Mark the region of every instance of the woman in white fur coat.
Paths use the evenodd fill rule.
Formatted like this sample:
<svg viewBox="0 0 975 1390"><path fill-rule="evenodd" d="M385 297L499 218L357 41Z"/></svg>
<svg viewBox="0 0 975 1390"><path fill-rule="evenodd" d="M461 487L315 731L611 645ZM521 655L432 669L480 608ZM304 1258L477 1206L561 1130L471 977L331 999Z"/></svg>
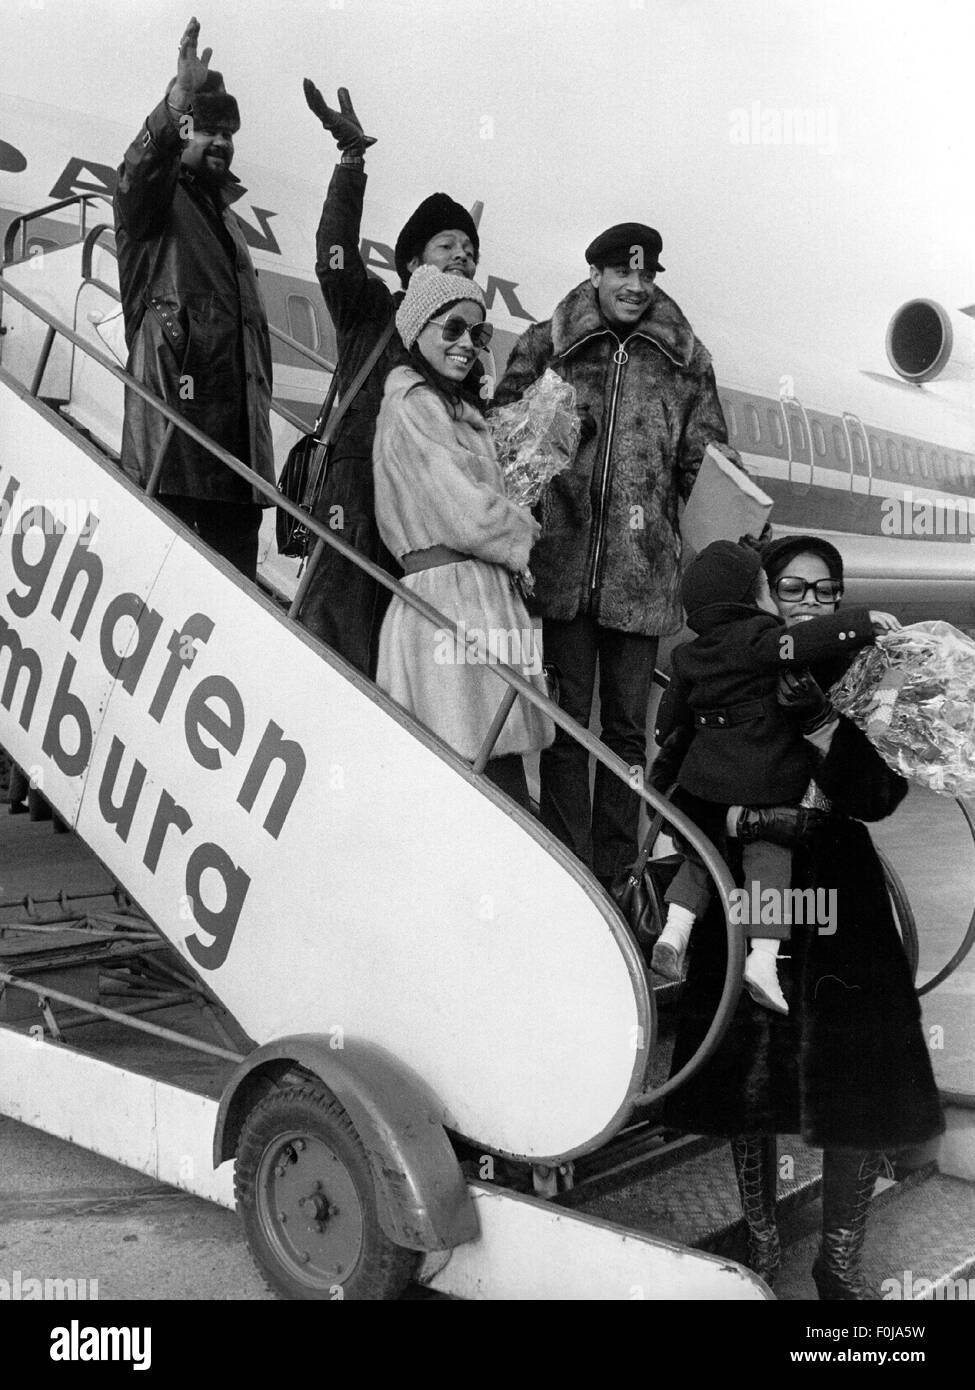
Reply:
<svg viewBox="0 0 975 1390"><path fill-rule="evenodd" d="M528 510L509 501L480 398L467 382L480 348L490 339L482 290L476 283L423 265L414 272L395 319L411 362L390 371L378 420L373 451L376 515L381 537L405 570L404 585L465 628L473 647L455 640L453 633L433 625L402 600L393 597L381 630L376 683L466 759L480 749L507 686L490 668L498 660L513 665L545 693L540 642L513 579L525 569L539 528ZM523 756L551 744L555 726L538 709L519 696L505 723L485 772L526 809L529 803Z"/></svg>

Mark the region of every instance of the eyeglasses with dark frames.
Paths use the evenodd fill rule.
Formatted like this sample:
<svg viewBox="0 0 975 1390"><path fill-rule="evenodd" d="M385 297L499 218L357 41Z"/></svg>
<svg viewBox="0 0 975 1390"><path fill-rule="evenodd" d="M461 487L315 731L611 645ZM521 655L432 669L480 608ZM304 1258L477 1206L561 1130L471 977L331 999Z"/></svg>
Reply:
<svg viewBox="0 0 975 1390"><path fill-rule="evenodd" d="M808 592L812 591L817 602L824 604L837 602L843 596L844 588L842 581L830 578L813 581L806 581L801 576L783 575L778 578L772 586L775 596L787 602L800 602L804 600Z"/></svg>

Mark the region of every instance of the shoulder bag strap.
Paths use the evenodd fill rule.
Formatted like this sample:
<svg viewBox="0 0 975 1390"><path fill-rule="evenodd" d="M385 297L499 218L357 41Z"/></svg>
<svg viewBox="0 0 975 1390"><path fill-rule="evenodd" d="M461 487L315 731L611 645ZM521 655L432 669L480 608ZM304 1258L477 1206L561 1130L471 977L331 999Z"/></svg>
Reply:
<svg viewBox="0 0 975 1390"><path fill-rule="evenodd" d="M650 820L646 837L631 871L631 875L638 880L641 878L651 855L654 844L663 827L663 816L658 812L654 812Z"/></svg>
<svg viewBox="0 0 975 1390"><path fill-rule="evenodd" d="M345 414L378 361L390 339L395 327L395 315L392 315L370 352L361 365L349 387L333 411L329 415L326 406L330 409L331 403L327 398L323 410L323 415L328 414L328 420L321 438L322 443L329 444L334 436ZM338 377L336 370L328 395L332 396Z"/></svg>
<svg viewBox="0 0 975 1390"><path fill-rule="evenodd" d="M326 423L335 401L338 391L338 372L336 368L333 372L329 387L311 433L314 438L320 439Z"/></svg>

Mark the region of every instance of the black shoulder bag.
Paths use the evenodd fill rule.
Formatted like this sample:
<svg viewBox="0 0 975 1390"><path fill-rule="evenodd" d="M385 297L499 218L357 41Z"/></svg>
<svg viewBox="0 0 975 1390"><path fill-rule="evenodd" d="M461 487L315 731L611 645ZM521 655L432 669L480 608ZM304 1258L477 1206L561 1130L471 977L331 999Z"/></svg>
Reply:
<svg viewBox="0 0 975 1390"><path fill-rule="evenodd" d="M610 893L627 922L648 965L652 955L653 947L663 928L666 918L665 893L683 858L679 853L656 860L651 859L652 850L663 824L663 816L654 812L639 855L634 864L613 882Z"/></svg>
<svg viewBox="0 0 975 1390"><path fill-rule="evenodd" d="M338 385L339 374L337 367L313 430L298 440L290 451L278 481L278 492L310 517L314 514L321 496L327 472L330 448L342 419L376 364L392 335L395 325L395 317L389 321L353 379L348 390L333 411ZM306 523L278 507L276 521L277 551L283 556L303 558L307 555L311 534Z"/></svg>

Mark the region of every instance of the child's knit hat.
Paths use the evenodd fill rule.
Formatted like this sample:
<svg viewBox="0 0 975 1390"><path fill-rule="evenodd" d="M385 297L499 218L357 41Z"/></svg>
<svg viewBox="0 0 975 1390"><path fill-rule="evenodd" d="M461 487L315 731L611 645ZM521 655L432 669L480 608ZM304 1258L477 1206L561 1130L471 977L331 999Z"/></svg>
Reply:
<svg viewBox="0 0 975 1390"><path fill-rule="evenodd" d="M694 618L699 611L717 604L750 603L757 577L762 567L757 551L728 540L718 540L708 545L689 565L682 578L681 595L689 626L696 628Z"/></svg>
<svg viewBox="0 0 975 1390"><path fill-rule="evenodd" d="M410 349L427 323L445 305L467 300L474 302L486 309L483 291L479 285L463 276L446 274L431 265L420 265L413 274L396 314L396 326L406 348Z"/></svg>

